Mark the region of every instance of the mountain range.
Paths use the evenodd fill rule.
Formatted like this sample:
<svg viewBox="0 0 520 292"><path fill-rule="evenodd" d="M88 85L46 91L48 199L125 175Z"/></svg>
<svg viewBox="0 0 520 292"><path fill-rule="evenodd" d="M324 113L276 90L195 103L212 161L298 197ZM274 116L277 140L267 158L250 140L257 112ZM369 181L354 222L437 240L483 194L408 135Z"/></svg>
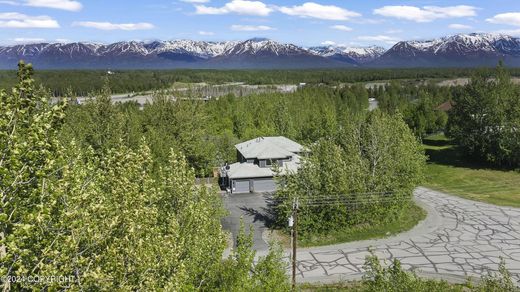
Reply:
<svg viewBox="0 0 520 292"><path fill-rule="evenodd" d="M283 44L272 40L258 38L241 41L212 42L185 40L142 42L132 41L109 44L101 44L81 42L73 43L49 43L29 44L0 47L0 69L14 69L20 59L30 62L40 69L151 69L190 68L243 69L247 68L262 69L371 67L460 67L493 66L501 59L509 66L520 66L520 38L496 34L473 33L475 34L462 34L424 41L402 41L387 50L378 46L364 47L351 47L339 45L322 46L306 48L290 44Z"/></svg>

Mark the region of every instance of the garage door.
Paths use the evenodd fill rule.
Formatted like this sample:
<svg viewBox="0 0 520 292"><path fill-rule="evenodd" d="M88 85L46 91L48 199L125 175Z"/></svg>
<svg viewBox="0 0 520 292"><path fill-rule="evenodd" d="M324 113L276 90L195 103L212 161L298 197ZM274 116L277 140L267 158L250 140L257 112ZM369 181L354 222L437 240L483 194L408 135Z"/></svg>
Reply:
<svg viewBox="0 0 520 292"><path fill-rule="evenodd" d="M233 193L249 193L250 191L250 181L248 180L234 180L233 183L234 184L233 187L234 188Z"/></svg>
<svg viewBox="0 0 520 292"><path fill-rule="evenodd" d="M276 184L274 180L272 179L255 179L253 182L253 188L254 192L272 192L276 191Z"/></svg>

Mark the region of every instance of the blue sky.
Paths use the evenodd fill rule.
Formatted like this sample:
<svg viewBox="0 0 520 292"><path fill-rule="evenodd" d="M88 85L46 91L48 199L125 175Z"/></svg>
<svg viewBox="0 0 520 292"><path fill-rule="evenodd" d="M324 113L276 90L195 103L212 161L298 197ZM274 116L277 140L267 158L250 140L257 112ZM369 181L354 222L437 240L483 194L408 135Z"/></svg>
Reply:
<svg viewBox="0 0 520 292"><path fill-rule="evenodd" d="M86 41L106 43L127 40L169 40L174 39L217 40L242 40L253 37L266 37L282 42L308 46L333 43L351 45L378 45L388 47L400 40L425 39L459 33L482 32L497 32L520 36L520 0L479 0L475 1L441 0L401 0L316 0L308 1L284 0L280 1L214 0L148 0L144 1L118 0L0 0L0 43L4 45L17 43Z"/></svg>

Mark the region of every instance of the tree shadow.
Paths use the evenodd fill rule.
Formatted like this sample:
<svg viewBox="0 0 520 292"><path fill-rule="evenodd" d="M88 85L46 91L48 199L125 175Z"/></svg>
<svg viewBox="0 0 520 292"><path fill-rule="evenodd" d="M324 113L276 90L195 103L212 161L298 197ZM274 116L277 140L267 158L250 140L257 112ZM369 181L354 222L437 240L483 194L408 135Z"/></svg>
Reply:
<svg viewBox="0 0 520 292"><path fill-rule="evenodd" d="M264 224L267 228L271 228L274 224L274 217L272 217L268 209L263 207L258 209L253 208L244 206L243 206L239 209L243 211L249 216L253 216L253 223L255 223L259 221L264 223Z"/></svg>
<svg viewBox="0 0 520 292"><path fill-rule="evenodd" d="M266 194L261 197L266 201L266 207L261 207L255 208L244 206L240 207L240 210L244 211L248 216L253 216L253 223L258 221L263 222L264 226L270 229L276 227L276 214L274 209L277 204L275 200L274 200L272 196Z"/></svg>

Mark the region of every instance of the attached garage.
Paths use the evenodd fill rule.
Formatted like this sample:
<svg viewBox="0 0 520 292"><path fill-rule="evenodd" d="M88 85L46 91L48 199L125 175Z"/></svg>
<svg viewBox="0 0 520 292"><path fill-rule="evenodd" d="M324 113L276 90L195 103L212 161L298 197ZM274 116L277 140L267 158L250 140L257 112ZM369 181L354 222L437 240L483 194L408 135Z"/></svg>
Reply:
<svg viewBox="0 0 520 292"><path fill-rule="evenodd" d="M232 185L233 183L233 193L249 193L250 191L250 181L249 179L247 180L233 180Z"/></svg>
<svg viewBox="0 0 520 292"><path fill-rule="evenodd" d="M275 181L271 178L257 178L252 180L253 187L252 185L253 192L272 192L276 191L276 185Z"/></svg>

